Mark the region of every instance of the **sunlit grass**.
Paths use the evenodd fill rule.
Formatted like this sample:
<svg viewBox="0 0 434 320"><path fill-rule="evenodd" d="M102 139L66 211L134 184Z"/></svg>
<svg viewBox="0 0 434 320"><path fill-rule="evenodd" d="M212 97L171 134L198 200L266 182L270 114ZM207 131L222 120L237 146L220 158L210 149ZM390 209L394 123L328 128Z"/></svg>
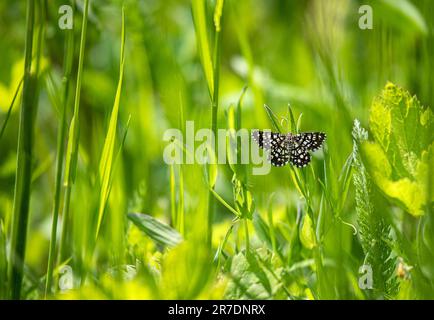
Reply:
<svg viewBox="0 0 434 320"><path fill-rule="evenodd" d="M122 4L109 0L104 8L95 1L78 2L74 10L74 30L60 30L55 19L44 19L41 11L58 18L58 5L41 0L28 0L27 4L16 4L15 10L28 11L25 38L7 35L23 48L7 47L0 38L0 54L6 63L0 66L0 81L8 84L8 98L0 117L0 297L19 299L61 298L86 299L363 299L434 298L433 180L432 81L433 26L430 1L385 1L380 4L368 1L375 9L374 29L362 31L357 26L357 1L292 1L284 2L234 1L148 2L126 1ZM267 176L252 175L253 164L165 164L162 151L170 142L180 147L183 156L194 156L194 146L178 139L163 142L164 130L177 127L186 137L186 121L194 121L195 130L203 128L232 130L224 140L215 143L226 148L227 159L241 160L241 142L233 133L240 129L269 129L280 132L326 131L327 141L305 169L272 167ZM371 265L374 283L372 290L360 287L360 266ZM21 60L25 41L24 77L8 71ZM208 159L215 159L217 150L207 146ZM10 21L15 30L22 30L21 21ZM0 16L8 18L11 12L6 8ZM39 71L41 61L46 61L45 72ZM405 105L411 113L400 112Z"/></svg>
<svg viewBox="0 0 434 320"><path fill-rule="evenodd" d="M20 121L18 141L18 145L14 202L13 226L11 236L11 245L9 259L9 286L10 298L15 299L20 299L21 295L21 289L23 278L24 260L26 249L27 230L28 226L30 201L32 166L34 121L36 114L38 77L37 68L32 69L33 65L32 61L34 29L36 10L35 0L29 0L28 3L26 25L27 25L26 36L25 61L25 66L23 82L23 95L20 113Z"/></svg>
<svg viewBox="0 0 434 320"><path fill-rule="evenodd" d="M65 141L67 125L67 116L68 106L70 106L70 97L71 77L74 54L74 35L73 30L68 30L65 39L65 49L63 67L63 75L61 92L54 92L51 94L62 96L58 99L61 105L59 106L60 112L57 139L56 162L55 190L54 197L53 214L50 241L50 248L49 252L45 291L45 297L52 291L53 271L56 261L61 262L63 254L59 251L58 259L56 259L57 247L57 234L59 214L61 209L61 199L63 180L63 168L65 156ZM66 232L66 226L61 230ZM61 235L63 238L63 231Z"/></svg>

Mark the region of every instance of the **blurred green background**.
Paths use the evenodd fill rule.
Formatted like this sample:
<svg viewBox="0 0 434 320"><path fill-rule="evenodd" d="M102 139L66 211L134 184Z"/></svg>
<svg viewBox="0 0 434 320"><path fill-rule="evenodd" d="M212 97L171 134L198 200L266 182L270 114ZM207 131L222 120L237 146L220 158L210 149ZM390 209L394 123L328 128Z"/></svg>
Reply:
<svg viewBox="0 0 434 320"><path fill-rule="evenodd" d="M10 276L14 213L14 185L17 174L17 152L26 34L26 9L31 1L0 1L0 126L5 127L0 138L0 298L8 298L18 285L20 298L125 299L207 298L332 299L434 298L434 224L432 206L432 107L434 103L434 3L430 0L369 1L349 0L269 0L184 1L180 0L110 1L90 0L79 102L74 102L85 1L72 1L74 30L59 29L59 7L68 1L36 0L32 67L39 65L33 121L31 191L22 284L14 282ZM273 168L267 176L251 176L251 166L166 165L163 160L163 133L170 128L184 129L185 121L194 121L195 129L211 127L214 120L218 128L237 128L232 119L239 119L243 128L274 128L264 104L270 106L282 131L296 130L291 120L291 112L299 130L327 132L326 146L316 154L307 169ZM77 171L71 190L69 214L65 216L65 176L62 180L57 236L53 238L52 229L57 157L67 160L74 103L80 103ZM379 172L389 166L372 162L379 158L367 144L362 128L353 125L356 118L369 134L369 142L378 144L391 164L390 180L413 183L412 188L385 182ZM360 5L372 6L373 29L363 30L359 27ZM122 6L124 10L125 42L123 84L117 91L122 41ZM367 288L360 284L361 265L372 265L373 284ZM50 241L55 241L53 276L46 288ZM65 150L59 154L58 147L63 107L65 111ZM214 87L208 87L206 47L211 61ZM108 187L104 189L101 167L110 162ZM116 92L120 93L119 119L113 119ZM402 157L407 176L394 166L398 154ZM64 90L66 61L71 61L71 72ZM412 144L404 151L399 142L412 136ZM410 205L422 190L423 198L414 210ZM212 120L212 103L218 104L217 116ZM117 135L110 150L110 129ZM415 117L401 114L414 107ZM105 144L113 157L104 157ZM70 266L73 274L70 278L64 265ZM419 172L419 161L427 167ZM411 98L414 94L424 108ZM414 172L407 168L416 162Z"/></svg>

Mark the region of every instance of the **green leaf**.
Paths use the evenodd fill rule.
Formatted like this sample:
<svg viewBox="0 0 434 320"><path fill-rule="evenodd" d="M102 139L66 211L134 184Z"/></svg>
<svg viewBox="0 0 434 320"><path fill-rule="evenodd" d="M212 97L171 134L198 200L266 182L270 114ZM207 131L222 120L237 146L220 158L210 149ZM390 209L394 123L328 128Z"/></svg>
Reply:
<svg viewBox="0 0 434 320"><path fill-rule="evenodd" d="M210 188L214 188L215 185L217 181L218 173L218 165L217 158L214 151L213 147L208 144L206 147L207 153L207 162L204 167L205 169L205 174L207 181L208 184Z"/></svg>
<svg viewBox="0 0 434 320"><path fill-rule="evenodd" d="M23 82L23 78L22 78L19 83L17 88L16 89L12 100L8 109L7 114L4 121L2 126L0 130L0 139L1 139L8 123L12 110L19 92L20 92L20 89Z"/></svg>
<svg viewBox="0 0 434 320"><path fill-rule="evenodd" d="M216 31L216 32L220 32L221 30L221 18L223 9L224 1L225 0L217 0L216 2L214 14L214 23Z"/></svg>
<svg viewBox="0 0 434 320"><path fill-rule="evenodd" d="M386 221L384 213L386 210L383 199L376 188L372 188L372 179L368 174L365 165L362 161L360 151L360 145L368 139L368 132L362 127L357 119L354 122L353 133L353 159L352 163L354 170L353 179L355 190L355 196L357 219L360 241L365 255L363 263L371 266L373 271L373 279L375 284L375 290L366 293L369 298L382 298L396 294L397 284L395 274L395 260L391 255L392 252L389 244L392 239L390 237L390 226Z"/></svg>
<svg viewBox="0 0 434 320"><path fill-rule="evenodd" d="M96 233L95 237L97 237L100 229L106 205L110 192L112 169L114 161L114 151L116 136L116 131L118 122L118 118L124 70L124 66L125 28L125 18L124 9L122 9L122 33L121 40L120 63L120 68L118 84L114 104L112 110L108 129L100 161L99 171L99 175L101 187L100 194L100 200Z"/></svg>
<svg viewBox="0 0 434 320"><path fill-rule="evenodd" d="M274 129L280 133L282 131L280 127L279 122L277 117L273 112L270 107L264 104L264 109L265 107L266 112L269 117Z"/></svg>
<svg viewBox="0 0 434 320"><path fill-rule="evenodd" d="M236 107L231 104L227 111L227 119L229 131L226 137L226 145L228 162L231 169L239 180L245 182L247 178L247 164L242 164L243 160L242 156L244 152L242 147L243 143L243 136L240 136L237 134L242 127L242 107L243 99L247 89L247 87L244 87L241 93L237 103Z"/></svg>
<svg viewBox="0 0 434 320"><path fill-rule="evenodd" d="M296 123L295 120L292 108L290 104L288 104L288 121L289 131L294 133L298 133L298 128ZM301 117L301 114L300 115Z"/></svg>
<svg viewBox="0 0 434 320"><path fill-rule="evenodd" d="M237 173L241 172L241 166L238 160L239 156L238 151L236 131L237 129L235 109L234 105L230 105L228 109L227 114L228 125L229 131L226 137L226 141L227 157L228 163L232 171L237 174Z"/></svg>
<svg viewBox="0 0 434 320"><path fill-rule="evenodd" d="M204 70L205 76L207 81L210 97L214 91L214 74L212 62L211 57L211 52L208 35L205 6L205 0L192 0L192 10L196 33L197 38L197 42L201 60ZM218 16L218 26L220 26L220 16Z"/></svg>
<svg viewBox="0 0 434 320"><path fill-rule="evenodd" d="M280 292L283 285L277 275L283 272L282 268L277 265L273 265L273 260L269 251L261 248L252 254L239 253L233 257L230 272L230 281L227 287L226 294L226 298L231 299L272 299Z"/></svg>
<svg viewBox="0 0 434 320"><path fill-rule="evenodd" d="M246 184L236 178L236 175L234 175L232 180L233 188L234 199L236 208L241 214L240 218L246 218L251 219L255 208L254 200L252 194L248 189Z"/></svg>
<svg viewBox="0 0 434 320"><path fill-rule="evenodd" d="M375 98L370 111L370 125L374 142L364 142L361 146L362 155L368 171L374 182L384 194L414 216L418 216L423 214L425 206L434 200L434 194L428 195L427 180L428 165L433 165L430 155L433 151L434 139L432 131L432 123L433 115L431 109L422 107L416 97L412 96L406 91L389 82L379 97Z"/></svg>
<svg viewBox="0 0 434 320"><path fill-rule="evenodd" d="M253 217L253 223L255 231L259 239L265 243L269 248L273 248L271 234L271 229L262 218L259 214L254 214Z"/></svg>
<svg viewBox="0 0 434 320"><path fill-rule="evenodd" d="M315 247L316 243L315 237L315 233L313 227L312 221L309 215L305 213L301 229L300 235L299 233L301 244L308 249L311 249Z"/></svg>
<svg viewBox="0 0 434 320"><path fill-rule="evenodd" d="M156 219L149 215L140 213L129 213L128 217L136 226L153 240L159 244L164 246L173 247L180 243L183 240L181 235L177 231L166 224Z"/></svg>

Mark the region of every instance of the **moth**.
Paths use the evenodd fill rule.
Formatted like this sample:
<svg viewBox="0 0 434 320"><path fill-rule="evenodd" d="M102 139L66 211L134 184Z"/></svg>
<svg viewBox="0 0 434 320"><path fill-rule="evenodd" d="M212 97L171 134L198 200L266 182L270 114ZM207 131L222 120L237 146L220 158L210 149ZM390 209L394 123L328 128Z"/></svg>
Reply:
<svg viewBox="0 0 434 320"><path fill-rule="evenodd" d="M306 166L312 160L309 151L314 151L321 147L326 138L326 134L322 132L305 132L297 134L288 133L284 134L266 131L255 130L251 132L253 140L262 148L270 152L268 158L272 165L279 167L285 165L289 162L293 165L300 168Z"/></svg>

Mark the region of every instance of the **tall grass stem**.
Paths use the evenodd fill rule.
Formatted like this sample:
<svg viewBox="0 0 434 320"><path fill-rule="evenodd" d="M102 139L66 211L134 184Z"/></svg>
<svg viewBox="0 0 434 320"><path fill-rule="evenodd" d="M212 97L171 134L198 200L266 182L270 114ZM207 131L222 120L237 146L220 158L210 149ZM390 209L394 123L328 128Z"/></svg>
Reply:
<svg viewBox="0 0 434 320"><path fill-rule="evenodd" d="M55 185L54 204L52 216L52 223L49 253L45 291L45 298L50 293L52 285L53 272L55 261L57 236L58 220L61 200L62 180L65 147L66 127L66 113L69 100L69 96L70 78L72 69L74 48L74 35L73 30L68 30L66 35L65 42L64 65L62 84L63 97L61 113L59 121L58 138L57 142L56 169Z"/></svg>
<svg viewBox="0 0 434 320"><path fill-rule="evenodd" d="M20 299L21 295L21 289L23 278L24 261L25 255L30 202L31 188L33 140L33 132L34 118L36 114L36 96L37 74L32 73L32 59L35 13L35 0L28 0L27 5L25 54L23 88L23 95L20 114L20 119L18 139L17 164L15 182L14 200L12 229L9 262L10 262L9 269L10 298L15 299Z"/></svg>
<svg viewBox="0 0 434 320"><path fill-rule="evenodd" d="M72 186L75 178L75 174L77 163L78 153L80 122L79 123L80 101L81 87L83 70L84 56L86 40L88 14L89 8L89 0L85 0L80 41L79 57L77 75L77 79L75 91L74 106L74 111L69 130L64 179L64 184L65 188L64 195L63 218L62 225L62 233L60 245L60 260L63 261L66 257L66 250L65 246L67 237L70 208L70 202Z"/></svg>

